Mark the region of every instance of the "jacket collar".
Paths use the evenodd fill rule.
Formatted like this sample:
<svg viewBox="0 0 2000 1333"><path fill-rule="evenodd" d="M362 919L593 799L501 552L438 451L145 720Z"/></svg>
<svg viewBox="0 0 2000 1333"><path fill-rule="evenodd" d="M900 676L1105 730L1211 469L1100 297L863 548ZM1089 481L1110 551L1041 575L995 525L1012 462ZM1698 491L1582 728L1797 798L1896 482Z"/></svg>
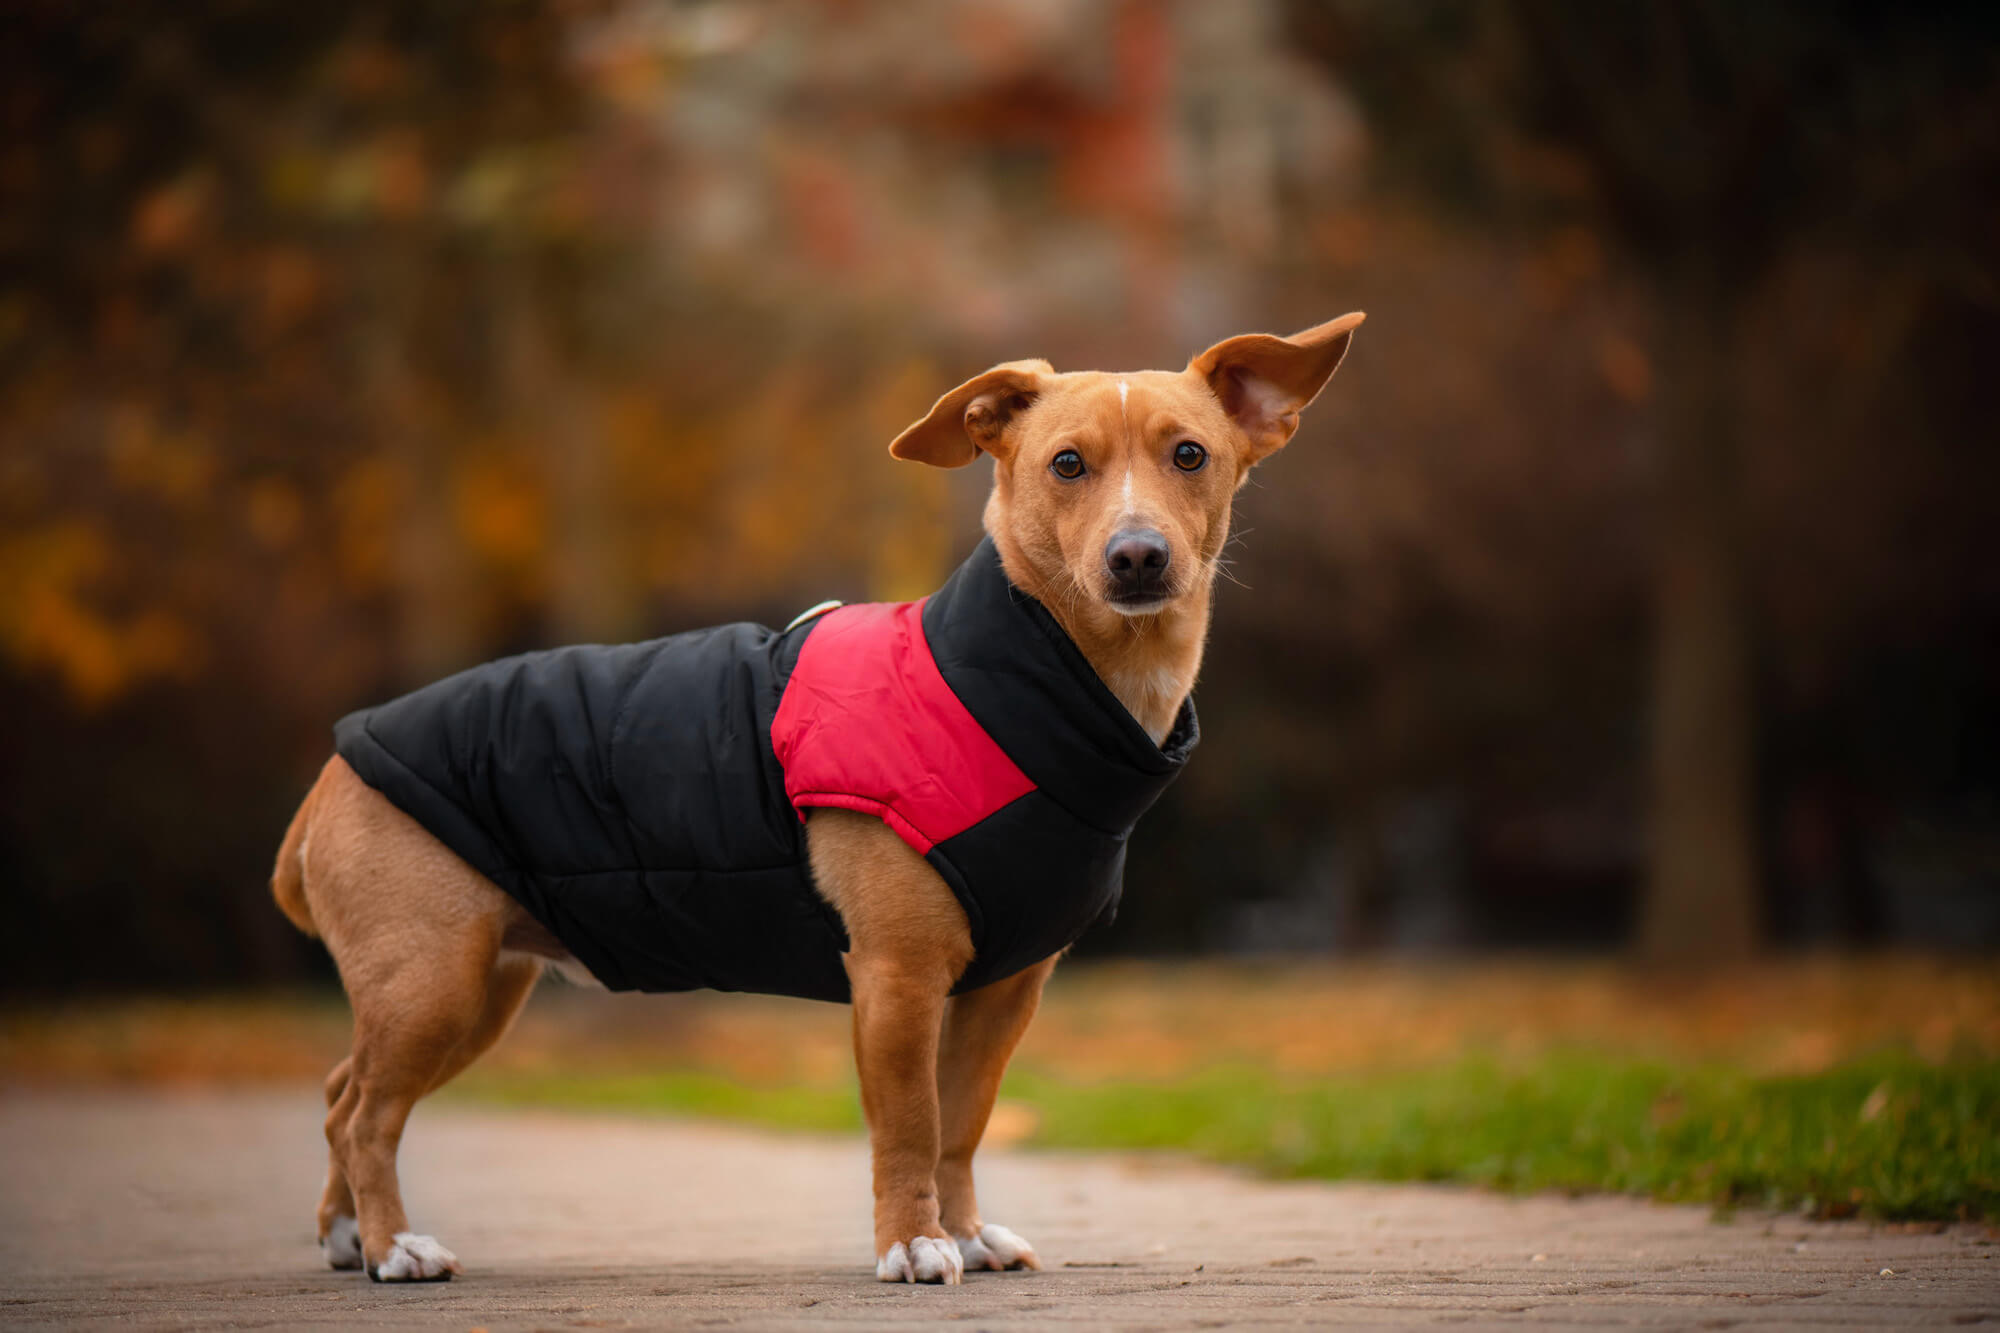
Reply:
<svg viewBox="0 0 2000 1333"><path fill-rule="evenodd" d="M1126 833L1180 771L1200 738L1193 699L1185 700L1164 743L1157 746L1098 675L1061 626L1040 602L1009 584L993 541L987 536L923 609L925 638L945 680L983 728L1038 787L1083 822L1107 832Z"/></svg>

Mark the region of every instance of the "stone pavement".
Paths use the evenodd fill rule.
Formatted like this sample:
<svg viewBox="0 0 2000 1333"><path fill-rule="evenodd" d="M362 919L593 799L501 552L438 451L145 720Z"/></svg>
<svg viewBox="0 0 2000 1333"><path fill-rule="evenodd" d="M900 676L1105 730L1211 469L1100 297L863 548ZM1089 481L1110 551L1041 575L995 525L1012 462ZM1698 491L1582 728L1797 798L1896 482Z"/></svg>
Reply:
<svg viewBox="0 0 2000 1333"><path fill-rule="evenodd" d="M1506 1198L1444 1187L1264 1182L1188 1163L1122 1156L995 1153L982 1174L986 1214L1034 1240L1050 1269L1040 1274L973 1274L962 1288L895 1288L872 1281L865 1148L855 1139L780 1136L687 1122L425 1105L404 1144L405 1190L415 1226L436 1233L467 1265L452 1284L390 1287L320 1267L311 1220L324 1167L314 1092L48 1092L0 1091L0 1325L11 1327L795 1328L933 1324L980 1328L1402 1327L1424 1325L1706 1328L2000 1326L2000 1245L1986 1227L1964 1224L1933 1233L1747 1213L1715 1223L1704 1210L1615 1198Z"/></svg>

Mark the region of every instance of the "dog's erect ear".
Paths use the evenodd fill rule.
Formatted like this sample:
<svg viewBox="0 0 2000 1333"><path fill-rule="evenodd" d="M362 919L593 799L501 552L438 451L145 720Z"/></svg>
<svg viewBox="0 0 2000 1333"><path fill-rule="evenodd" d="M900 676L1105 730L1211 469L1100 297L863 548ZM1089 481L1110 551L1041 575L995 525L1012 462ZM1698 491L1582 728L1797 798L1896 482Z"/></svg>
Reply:
<svg viewBox="0 0 2000 1333"><path fill-rule="evenodd" d="M1245 334L1222 341L1193 358L1188 368L1203 378L1248 438L1253 451L1247 462L1255 463L1284 445L1298 428L1300 412L1314 400L1339 365L1348 348L1354 328L1362 323L1366 315L1358 311L1286 338L1265 334Z"/></svg>
<svg viewBox="0 0 2000 1333"><path fill-rule="evenodd" d="M1026 360L1001 364L964 383L940 398L925 417L905 429L888 447L894 457L942 467L960 467L972 462L981 451L997 452L1008 424L1033 403L1042 390L1043 377L1054 374L1052 365L1042 360Z"/></svg>

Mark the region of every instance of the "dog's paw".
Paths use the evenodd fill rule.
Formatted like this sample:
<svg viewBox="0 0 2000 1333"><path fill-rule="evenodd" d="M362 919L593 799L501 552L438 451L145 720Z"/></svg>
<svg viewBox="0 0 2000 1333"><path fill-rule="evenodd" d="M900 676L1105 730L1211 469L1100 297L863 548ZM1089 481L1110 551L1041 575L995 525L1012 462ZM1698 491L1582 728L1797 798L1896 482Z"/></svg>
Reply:
<svg viewBox="0 0 2000 1333"><path fill-rule="evenodd" d="M948 1237L919 1236L906 1243L897 1242L878 1260L877 1275L879 1281L892 1282L960 1284L965 1266L957 1243Z"/></svg>
<svg viewBox="0 0 2000 1333"><path fill-rule="evenodd" d="M321 1237L319 1243L325 1258L331 1268L337 1270L356 1270L363 1267L364 1261L357 1220L352 1217L335 1217L326 1235Z"/></svg>
<svg viewBox="0 0 2000 1333"><path fill-rule="evenodd" d="M970 1271L1023 1269L1040 1270L1041 1263L1032 1245L1011 1230L995 1224L984 1224L976 1235L958 1238L957 1242L965 1269Z"/></svg>
<svg viewBox="0 0 2000 1333"><path fill-rule="evenodd" d="M454 1254L443 1246L433 1237L406 1232L396 1234L388 1255L379 1264L368 1267L369 1276L377 1282L420 1282L447 1281L462 1269Z"/></svg>

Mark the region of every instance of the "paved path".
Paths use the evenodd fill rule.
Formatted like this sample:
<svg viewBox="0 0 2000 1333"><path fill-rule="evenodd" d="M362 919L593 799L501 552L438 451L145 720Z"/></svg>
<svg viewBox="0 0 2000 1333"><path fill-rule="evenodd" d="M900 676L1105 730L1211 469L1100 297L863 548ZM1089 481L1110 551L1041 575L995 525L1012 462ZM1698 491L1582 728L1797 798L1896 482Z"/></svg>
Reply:
<svg viewBox="0 0 2000 1333"><path fill-rule="evenodd" d="M12 1327L272 1327L609 1328L698 1325L779 1328L935 1323L977 1328L1158 1328L1429 1324L1702 1327L1833 1325L1870 1328L2000 1323L2000 1246L1983 1226L1927 1234L1747 1214L1717 1225L1703 1211L1618 1199L1509 1199L1446 1188L1262 1183L1222 1171L1148 1159L997 1153L983 1175L989 1215L1030 1236L1052 1268L1040 1274L976 1274L960 1289L889 1287L871 1280L865 1153L854 1140L775 1136L678 1122L425 1106L412 1123L403 1154L412 1219L456 1249L468 1271L451 1285L388 1287L320 1268L310 1221L323 1169L313 1094L55 1094L0 1092L0 1324Z"/></svg>

